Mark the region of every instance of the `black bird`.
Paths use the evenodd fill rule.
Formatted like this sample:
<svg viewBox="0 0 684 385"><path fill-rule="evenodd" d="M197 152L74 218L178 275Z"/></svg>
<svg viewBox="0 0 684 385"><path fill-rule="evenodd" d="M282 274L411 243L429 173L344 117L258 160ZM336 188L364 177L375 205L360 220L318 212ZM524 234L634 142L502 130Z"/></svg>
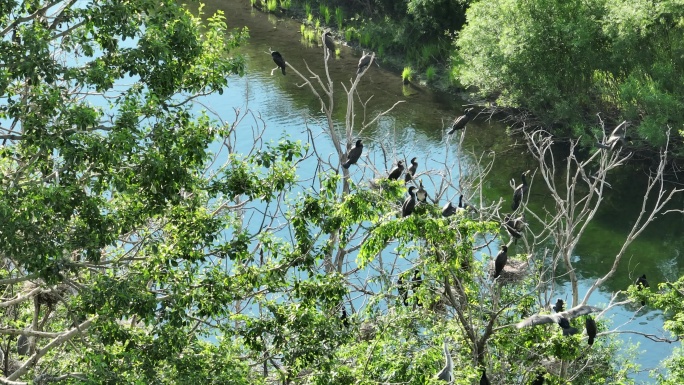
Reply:
<svg viewBox="0 0 684 385"><path fill-rule="evenodd" d="M508 257L507 254L508 247L505 245L501 245L501 249L496 257L495 262L495 268L494 279L498 278L507 262Z"/></svg>
<svg viewBox="0 0 684 385"><path fill-rule="evenodd" d="M362 57L361 57L359 61L358 64L357 74L360 74L371 62L372 57L370 54L366 54L364 50Z"/></svg>
<svg viewBox="0 0 684 385"><path fill-rule="evenodd" d="M563 332L562 332L564 336L568 336L573 335L579 333L578 329L571 326L569 320L563 317L558 320L558 325L562 328Z"/></svg>
<svg viewBox="0 0 684 385"><path fill-rule="evenodd" d="M452 202L448 202L443 206L442 211L442 216L444 217L448 217L456 213L458 208L457 206L454 206Z"/></svg>
<svg viewBox="0 0 684 385"><path fill-rule="evenodd" d="M627 146L627 145L631 140L631 136L625 136L626 132L626 128L628 124L627 121L624 121L616 127L611 133L605 143L598 142L597 146L604 149L608 149L613 152L623 146Z"/></svg>
<svg viewBox="0 0 684 385"><path fill-rule="evenodd" d="M347 315L346 309L343 305L341 312L341 316L340 318L345 328L348 328L350 324L349 323Z"/></svg>
<svg viewBox="0 0 684 385"><path fill-rule="evenodd" d="M22 334L18 337L17 344L17 351L18 355L22 356L26 356L28 354L29 346L29 340L27 336Z"/></svg>
<svg viewBox="0 0 684 385"><path fill-rule="evenodd" d="M418 164L416 160L417 158L415 157L413 158L412 158L410 162L411 164L407 170L405 174L405 182L410 182L413 178L416 172Z"/></svg>
<svg viewBox="0 0 684 385"><path fill-rule="evenodd" d="M525 327L549 323L557 323L564 328L570 327L569 322L572 319L582 315L587 315L596 312L602 311L603 309L588 305L580 305L562 312L553 314L536 314L516 324L517 329Z"/></svg>
<svg viewBox="0 0 684 385"><path fill-rule="evenodd" d="M409 195L409 196L404 202L402 206L402 217L406 217L412 214L416 204L416 197L414 192L415 188L415 186L411 186L408 191Z"/></svg>
<svg viewBox="0 0 684 385"><path fill-rule="evenodd" d="M408 293L400 274L397 283L397 288L399 295L402 299L403 304L404 306L408 306Z"/></svg>
<svg viewBox="0 0 684 385"><path fill-rule="evenodd" d="M427 193L423 186L422 181L423 180L419 180L419 188L416 193L416 197L419 202L423 203L426 201L427 197Z"/></svg>
<svg viewBox="0 0 684 385"><path fill-rule="evenodd" d="M284 59L281 54L277 51L274 51L271 53L273 61L277 64L277 66L281 68L283 76L284 75L286 75L286 64Z"/></svg>
<svg viewBox="0 0 684 385"><path fill-rule="evenodd" d="M519 207L524 197L527 196L528 190L529 189L526 178L527 171L521 174L521 184L515 187L513 196L512 209L514 211Z"/></svg>
<svg viewBox="0 0 684 385"><path fill-rule="evenodd" d="M491 385L491 384L486 374L486 368L483 367L482 369L482 373L479 384L482 385Z"/></svg>
<svg viewBox="0 0 684 385"><path fill-rule="evenodd" d="M535 379L530 385L543 385L545 380L544 374L545 373L539 370L537 371L537 375Z"/></svg>
<svg viewBox="0 0 684 385"><path fill-rule="evenodd" d="M415 295L415 293L419 288L422 284L422 279L421 274L419 269L415 269L414 271L414 275L412 281L412 289Z"/></svg>
<svg viewBox="0 0 684 385"><path fill-rule="evenodd" d="M464 110L465 114L458 117L453 121L451 128L447 135L451 135L456 131L464 128L471 119L474 112L474 109L471 107Z"/></svg>
<svg viewBox="0 0 684 385"><path fill-rule="evenodd" d="M437 379L447 382L453 381L453 372L452 374L453 366L453 362L449 352L447 344L447 340L445 339L443 348L445 359L445 365L441 371L436 375Z"/></svg>
<svg viewBox="0 0 684 385"><path fill-rule="evenodd" d="M332 54L336 53L335 52L335 45L331 32L327 31L324 35L324 43L327 48L330 52Z"/></svg>
<svg viewBox="0 0 684 385"><path fill-rule="evenodd" d="M401 175L404 169L404 166L403 161L397 161L397 166L393 168L389 174L388 179L393 180L398 180L398 179Z"/></svg>
<svg viewBox="0 0 684 385"><path fill-rule="evenodd" d="M357 139L355 147L350 150L347 155L347 161L341 166L347 169L353 164L357 164L356 163L362 154L363 148L362 139Z"/></svg>
<svg viewBox="0 0 684 385"><path fill-rule="evenodd" d="M645 273L640 277L638 277L635 283L636 286L638 291L640 291L644 288L648 288L649 284L646 278L646 277ZM645 307L645 301L641 301L641 305Z"/></svg>
<svg viewBox="0 0 684 385"><path fill-rule="evenodd" d="M552 307L555 312L558 313L563 312L564 308L564 301L560 298L558 298L554 306Z"/></svg>
<svg viewBox="0 0 684 385"><path fill-rule="evenodd" d="M511 213L504 216L504 227L511 237L515 239L515 243L517 244L517 239L521 238L524 228L526 224L524 214L516 218L513 218Z"/></svg>
<svg viewBox="0 0 684 385"><path fill-rule="evenodd" d="M586 320L585 321L585 327L587 332L588 338L588 343L589 345L593 345L595 338L597 334L597 326L594 319L590 316L587 316Z"/></svg>

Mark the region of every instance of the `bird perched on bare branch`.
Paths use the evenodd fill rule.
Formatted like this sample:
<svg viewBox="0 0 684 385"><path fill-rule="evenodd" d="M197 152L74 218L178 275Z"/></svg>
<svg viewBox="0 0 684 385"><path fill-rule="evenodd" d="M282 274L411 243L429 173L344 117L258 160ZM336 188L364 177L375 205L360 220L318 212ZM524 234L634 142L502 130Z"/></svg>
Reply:
<svg viewBox="0 0 684 385"><path fill-rule="evenodd" d="M447 382L451 382L453 379L453 362L447 346L447 339L444 340L444 345L443 349L445 358L445 365L441 371L436 375L437 379Z"/></svg>
<svg viewBox="0 0 684 385"><path fill-rule="evenodd" d="M587 332L588 338L588 343L590 346L593 345L595 338L597 334L597 326L595 321L591 316L587 316L586 320L585 321L585 327Z"/></svg>
<svg viewBox="0 0 684 385"><path fill-rule="evenodd" d="M470 107L464 110L464 114L456 118L452 123L450 131L447 132L447 135L451 135L456 131L465 128L467 124L472 118L475 112L473 108Z"/></svg>
<svg viewBox="0 0 684 385"><path fill-rule="evenodd" d="M329 49L330 54L335 54L336 48L335 49L335 44L330 31L326 31L323 37L324 39L324 43L327 49L328 51Z"/></svg>
<svg viewBox="0 0 684 385"><path fill-rule="evenodd" d="M418 201L419 202L423 203L426 202L427 196L427 192L424 188L422 182L422 180L419 180L419 187L417 191L416 192L416 197Z"/></svg>
<svg viewBox="0 0 684 385"><path fill-rule="evenodd" d="M613 151L617 150L622 147L626 147L631 140L631 136L626 136L626 129L628 125L628 121L623 121L613 130L607 139L604 143L597 142L597 146L601 148L606 149Z"/></svg>
<svg viewBox="0 0 684 385"><path fill-rule="evenodd" d="M520 205L523 200L527 195L529 189L527 181L526 176L529 170L521 173L521 184L515 187L514 186L514 191L512 205L512 210L515 211ZM515 186L514 179L510 185Z"/></svg>
<svg viewBox="0 0 684 385"><path fill-rule="evenodd" d="M277 64L277 66L281 68L283 76L284 75L286 75L286 63L284 59L281 54L277 51L276 51L271 52L271 53L273 61Z"/></svg>
<svg viewBox="0 0 684 385"><path fill-rule="evenodd" d="M358 139L354 148L351 149L347 155L347 161L341 166L347 169L353 164L357 164L356 163L362 154L363 147L362 140Z"/></svg>
<svg viewBox="0 0 684 385"><path fill-rule="evenodd" d="M570 327L569 320L576 318L576 317L602 311L604 309L588 305L580 305L565 311L553 314L536 314L516 324L517 329L525 327L551 323L558 323L564 330L564 334L566 334L566 330Z"/></svg>
<svg viewBox="0 0 684 385"><path fill-rule="evenodd" d="M418 163L417 162L417 158L415 157L410 160L411 165L409 167L406 171L405 176L405 182L409 182L413 179L415 174L417 170Z"/></svg>
<svg viewBox="0 0 684 385"><path fill-rule="evenodd" d="M401 175L404 170L404 166L403 161L398 161L396 166L391 170L389 174L388 179L393 180L397 180Z"/></svg>
<svg viewBox="0 0 684 385"><path fill-rule="evenodd" d="M526 224L524 214L522 214L518 217L512 217L512 214L507 214L504 218L504 227L511 237L515 239L515 243L517 244L517 239L521 238Z"/></svg>
<svg viewBox="0 0 684 385"><path fill-rule="evenodd" d="M554 306L552 307L555 312L558 313L563 312L564 308L564 301L560 298L558 298Z"/></svg>
<svg viewBox="0 0 684 385"><path fill-rule="evenodd" d="M503 270L507 262L508 257L507 254L508 247L506 245L502 245L500 250L496 257L495 262L495 270L493 278L495 279L499 277L499 276Z"/></svg>
<svg viewBox="0 0 684 385"><path fill-rule="evenodd" d="M367 54L364 50L362 56L359 60L357 70L357 74L360 74L365 68L369 66L372 60L372 54Z"/></svg>

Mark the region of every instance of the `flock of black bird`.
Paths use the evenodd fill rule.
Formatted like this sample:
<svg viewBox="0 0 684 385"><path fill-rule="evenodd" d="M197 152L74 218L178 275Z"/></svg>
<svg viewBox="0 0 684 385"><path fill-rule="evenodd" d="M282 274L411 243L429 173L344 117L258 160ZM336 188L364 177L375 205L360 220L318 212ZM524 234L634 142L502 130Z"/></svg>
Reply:
<svg viewBox="0 0 684 385"><path fill-rule="evenodd" d="M577 334L580 330L570 325L570 320L585 315L585 327L588 337L588 344L593 345L597 332L596 322L589 314L604 310L593 306L580 305L564 312L564 301L559 298L553 308L555 314L536 314L518 323L515 327L520 328L550 323L556 323L561 327L563 335ZM625 120L613 130L604 143L597 142L597 146L611 151L615 151L631 142L631 137L626 135L627 122ZM408 196L403 203L401 210L402 217L410 216L418 203L427 201L427 193L423 187L422 180L419 180L419 187L413 186L408 187ZM518 215L506 214L502 224L507 232L515 242L521 237L526 224L524 213ZM418 166L417 157L410 159L410 165L407 170L400 159L388 175L388 180L398 180L404 172L406 184L414 180ZM515 214L529 192L527 177L528 171L521 173L521 183L514 187L511 209ZM447 202L442 209L442 215L447 218L459 212L478 211L475 207L463 201L463 195L460 194L457 207L451 202ZM464 128L475 115L475 110L471 107L464 110L464 114L454 119L446 135L450 135ZM448 382L453 381L453 363L445 339L444 344L445 367L437 374L437 379ZM503 271L508 259L508 245L502 245L494 261L494 271L493 278L497 279ZM354 147L348 151L342 167L346 169L357 163L363 152L362 140L358 139ZM400 275L397 282L400 297L404 305L408 307L408 291ZM272 59L281 70L283 75L286 75L286 63L282 55L277 51L272 51ZM364 51L358 63L357 75L371 64L372 56ZM330 32L326 32L322 38L329 53L335 53L335 44ZM639 290L649 287L645 274L638 278L635 284ZM414 292L422 281L419 271L416 270L412 282ZM479 385L491 385L483 367ZM350 325L346 310L342 307L341 319L346 328ZM541 385L545 382L543 373L539 373L532 384ZM642 301L642 306L646 304Z"/></svg>

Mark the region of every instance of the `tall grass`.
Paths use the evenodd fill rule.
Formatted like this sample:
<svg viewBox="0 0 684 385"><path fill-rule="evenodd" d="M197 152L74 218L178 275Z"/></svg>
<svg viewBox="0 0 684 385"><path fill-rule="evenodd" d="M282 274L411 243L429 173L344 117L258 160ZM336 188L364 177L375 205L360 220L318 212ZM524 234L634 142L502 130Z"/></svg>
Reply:
<svg viewBox="0 0 684 385"><path fill-rule="evenodd" d="M343 11L340 7L336 7L335 12L336 21L338 29L340 29L340 31L343 27L344 15Z"/></svg>
<svg viewBox="0 0 684 385"><path fill-rule="evenodd" d="M412 81L414 77L414 73L413 69L409 66L404 68L402 72L402 79L404 84L408 84Z"/></svg>
<svg viewBox="0 0 684 385"><path fill-rule="evenodd" d="M311 5L307 2L306 4L305 2L305 11L306 13L308 19L310 15L312 15Z"/></svg>
<svg viewBox="0 0 684 385"><path fill-rule="evenodd" d="M292 1L293 0L280 0L280 4L281 8L285 9L286 10L290 9Z"/></svg>
<svg viewBox="0 0 684 385"><path fill-rule="evenodd" d="M266 5L267 10L270 12L274 12L277 10L278 4L278 0L267 0Z"/></svg>
<svg viewBox="0 0 684 385"><path fill-rule="evenodd" d="M431 66L428 66L425 73L427 82L433 82L436 76L436 69L434 66L430 65Z"/></svg>
<svg viewBox="0 0 684 385"><path fill-rule="evenodd" d="M329 8L327 5L321 4L319 7L320 15L322 16L325 21L326 25L329 25L330 23L331 17L331 13Z"/></svg>

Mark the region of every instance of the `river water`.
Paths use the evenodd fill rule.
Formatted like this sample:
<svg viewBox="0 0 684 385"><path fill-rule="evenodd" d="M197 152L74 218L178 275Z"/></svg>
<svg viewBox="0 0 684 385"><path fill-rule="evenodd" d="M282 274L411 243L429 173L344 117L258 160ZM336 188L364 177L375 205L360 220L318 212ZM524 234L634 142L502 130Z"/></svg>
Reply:
<svg viewBox="0 0 684 385"><path fill-rule="evenodd" d="M485 154L485 158L496 155L495 166L483 185L484 200L491 202L503 197L505 207L510 203L511 189L508 182L512 177L518 179L521 171L536 168L537 164L520 141L505 134L506 127L499 122L480 119L468 125L462 146L458 146L455 140L446 141L443 128L455 116L460 115L465 103L452 95L436 92L421 86L403 87L399 74L389 70L380 62L380 66L374 66L362 80L361 95L364 99L373 95L368 114L386 109L399 100L405 100L374 127L362 135L376 169L383 171L389 169L394 161L418 157L420 171L439 167L446 160L459 158L462 165L472 164L477 154ZM229 88L222 94L209 97L205 103L230 122L234 108L249 109L260 116L266 124L265 140L278 139L286 132L293 139L308 140L306 126L316 135L316 149L323 154L335 154L329 138L324 132L324 120L319 103L308 89L299 87L301 80L292 73L284 76L278 71L270 73L275 66L269 53L269 49L278 51L302 73L306 70L305 63L318 73L322 71L322 48L302 42L299 22L290 19L262 13L251 8L248 0L208 1L204 10L208 15L219 9L225 13L229 28L249 27L249 43L240 51L247 59L247 75L229 79ZM639 212L647 173L636 167L612 172L608 180L613 188L608 191L605 203L574 253L575 266L581 279L580 297L584 296L584 289L609 270L613 259ZM684 250L684 215L670 214L659 218L630 246L617 274L591 296L590 304L606 305L612 292L624 289L639 275L646 274L652 287L665 280L675 280L684 272L680 250ZM637 306L615 307L606 315L621 332L636 331L649 334L668 336L662 329L663 320L660 313L646 307L637 312ZM674 344L658 343L634 334L624 333L619 338L640 343L642 372L633 377L641 382L650 383L647 371L657 367L661 360L670 354ZM342 93L341 81L348 83L353 78L360 53L342 46L340 58L330 59L330 70L338 93ZM540 210L549 203L540 180L535 182L530 197L530 208ZM337 100L338 107L334 115L340 127L344 127L343 93ZM555 296L571 299L565 282L561 281ZM316 170L303 168L299 174L313 174ZM454 190L443 201L456 198L458 192ZM453 170L452 178L459 178L458 170ZM680 199L672 206L682 208Z"/></svg>

